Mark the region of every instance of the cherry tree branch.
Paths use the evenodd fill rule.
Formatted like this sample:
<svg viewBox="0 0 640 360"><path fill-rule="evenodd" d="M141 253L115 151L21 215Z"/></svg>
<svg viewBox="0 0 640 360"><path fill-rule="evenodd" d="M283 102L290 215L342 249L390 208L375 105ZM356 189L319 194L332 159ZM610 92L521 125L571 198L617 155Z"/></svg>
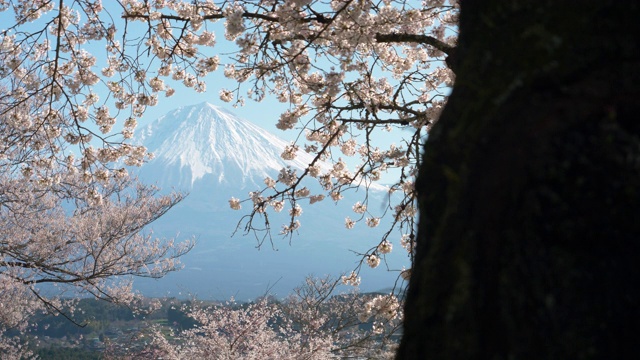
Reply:
<svg viewBox="0 0 640 360"><path fill-rule="evenodd" d="M375 38L378 43L416 43L428 45L432 46L446 54L451 55L456 48L432 36L420 34L398 33L387 33L389 34L376 33Z"/></svg>

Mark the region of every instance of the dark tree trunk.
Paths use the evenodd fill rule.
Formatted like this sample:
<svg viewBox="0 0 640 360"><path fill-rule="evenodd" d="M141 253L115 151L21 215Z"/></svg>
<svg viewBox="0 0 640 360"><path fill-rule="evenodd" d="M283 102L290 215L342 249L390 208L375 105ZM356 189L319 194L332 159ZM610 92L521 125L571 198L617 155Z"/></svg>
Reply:
<svg viewBox="0 0 640 360"><path fill-rule="evenodd" d="M618 359L640 354L640 53L637 35L640 29L640 4L634 1L482 1L462 0L459 45L449 62L457 75L455 87L441 119L428 138L418 180L420 219L417 253L406 302L405 331L397 358L401 359Z"/></svg>

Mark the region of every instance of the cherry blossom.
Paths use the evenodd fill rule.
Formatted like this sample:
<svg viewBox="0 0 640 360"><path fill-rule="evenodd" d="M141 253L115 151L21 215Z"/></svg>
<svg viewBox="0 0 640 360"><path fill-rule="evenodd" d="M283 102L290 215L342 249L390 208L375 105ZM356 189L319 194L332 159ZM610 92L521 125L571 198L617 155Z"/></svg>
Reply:
<svg viewBox="0 0 640 360"><path fill-rule="evenodd" d="M180 309L198 324L193 328L173 332L169 336L159 328L148 329L143 333L147 346L139 351L133 345L127 354L113 354L113 358L152 359L308 359L366 358L392 359L397 345L393 337L398 332L402 314L399 301L393 294L381 295L360 294L356 290L345 294L336 294L336 287L339 282L328 277L322 278L309 278L290 295L279 301L264 297L248 304L239 304L232 300L224 304L210 305L197 301L192 301ZM352 274L349 278L356 280L357 275Z"/></svg>
<svg viewBox="0 0 640 360"><path fill-rule="evenodd" d="M232 197L229 201L229 202L231 209L236 210L237 210L241 209L240 200Z"/></svg>
<svg viewBox="0 0 640 360"><path fill-rule="evenodd" d="M367 264L372 268L374 268L378 267L381 261L380 257L379 257L374 254L371 254L366 257Z"/></svg>

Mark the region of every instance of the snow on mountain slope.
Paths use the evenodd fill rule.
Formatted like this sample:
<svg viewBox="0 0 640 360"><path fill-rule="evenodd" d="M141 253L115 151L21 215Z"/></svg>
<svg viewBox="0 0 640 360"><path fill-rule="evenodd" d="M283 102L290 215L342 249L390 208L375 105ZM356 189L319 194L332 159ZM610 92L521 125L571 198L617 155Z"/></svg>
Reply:
<svg viewBox="0 0 640 360"><path fill-rule="evenodd" d="M169 185L179 189L191 189L195 182L207 176L213 177L213 182L242 187L250 185L263 186L262 182L267 175L274 176L282 167L289 166L303 170L314 159L308 154L300 151L296 160L284 161L280 156L288 143L254 124L238 117L224 109L208 103L194 105L181 107L167 114L145 127L137 135L137 139L156 157L151 163L143 168L142 172L152 172L157 168L173 170L158 179L160 186Z"/></svg>

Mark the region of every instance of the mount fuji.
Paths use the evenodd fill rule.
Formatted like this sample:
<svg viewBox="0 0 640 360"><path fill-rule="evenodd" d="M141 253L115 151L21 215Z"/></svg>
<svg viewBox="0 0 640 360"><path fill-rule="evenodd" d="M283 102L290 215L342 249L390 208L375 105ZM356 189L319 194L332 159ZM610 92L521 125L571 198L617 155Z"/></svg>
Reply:
<svg viewBox="0 0 640 360"><path fill-rule="evenodd" d="M300 169L306 168L313 158L308 154L300 152L295 160L285 162L280 156L288 143L254 124L238 117L224 109L208 103L203 103L198 105L182 107L166 114L141 130L138 136L139 141L146 146L148 150L154 154L156 160L144 167L143 171L151 171L152 166L174 170L158 180L160 185L164 184L190 190L196 184L216 184L243 188L252 187L259 188L264 186L263 180L267 176L271 176L285 165Z"/></svg>
<svg viewBox="0 0 640 360"><path fill-rule="evenodd" d="M372 229L360 224L351 230L345 230L343 217L353 215L350 207L363 197L363 192L345 194L345 198L337 204L329 199L311 206L303 204L300 232L291 239L277 235L278 229L273 229L272 246L268 241L258 249L256 236L243 236L241 229L233 236L239 220L250 210L232 211L228 202L231 197L248 198L248 192L264 188L264 177L276 178L280 168L288 166L301 172L314 159L310 155L300 151L295 160L285 161L280 156L288 143L254 124L212 104L203 103L176 109L159 118L136 133L136 140L156 156L136 173L143 182L156 185L165 191L178 191L189 193L186 198L153 224L154 235L158 236L196 239L196 247L181 259L185 268L160 279L136 279L134 286L146 296L196 296L203 299L227 299L232 296L240 300L251 299L269 293L278 296L285 296L309 274L338 276L354 269L360 259L354 252L363 253L376 244L385 229L384 224ZM374 291L393 286L398 272L387 272L383 264L377 269L363 269L361 291ZM398 250L386 257L390 268L397 269L408 264L403 249ZM269 215L272 226L287 222L288 214ZM376 196L374 191L369 196L370 209L377 198L381 207L386 192L381 192Z"/></svg>

